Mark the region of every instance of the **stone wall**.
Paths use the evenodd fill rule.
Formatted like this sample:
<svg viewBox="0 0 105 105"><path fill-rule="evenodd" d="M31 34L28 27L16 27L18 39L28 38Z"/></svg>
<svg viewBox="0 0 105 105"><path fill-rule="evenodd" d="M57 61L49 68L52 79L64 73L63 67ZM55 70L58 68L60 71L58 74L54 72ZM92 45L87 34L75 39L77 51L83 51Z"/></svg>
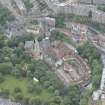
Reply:
<svg viewBox="0 0 105 105"><path fill-rule="evenodd" d="M77 15L88 16L90 11L92 11L93 7L89 5L83 6L85 5L75 4L73 5L71 5L59 6L58 13L65 14L73 14Z"/></svg>
<svg viewBox="0 0 105 105"><path fill-rule="evenodd" d="M92 21L95 22L101 23L105 24L105 12L103 12L99 10L97 10L96 6L92 5L78 4L61 4L63 5L59 4L53 4L55 3L48 1L50 0L46 0L47 4L48 4L49 8L53 9L53 11L57 14L61 14L59 13L64 14L73 14L83 16L89 16L90 10L92 13ZM99 0L97 1L101 1L103 0ZM104 1L105 3L105 0Z"/></svg>
<svg viewBox="0 0 105 105"><path fill-rule="evenodd" d="M92 13L92 21L95 22L101 23L105 24L105 12L100 11L95 8L94 6L88 5L70 5L68 6L60 7L60 12L59 13L69 14L73 14L83 16L89 16L90 10Z"/></svg>
<svg viewBox="0 0 105 105"><path fill-rule="evenodd" d="M80 3L85 3L88 4L86 3L91 4L105 4L105 0L80 0Z"/></svg>
<svg viewBox="0 0 105 105"><path fill-rule="evenodd" d="M92 3L91 0L80 0L80 3L86 3L91 4Z"/></svg>
<svg viewBox="0 0 105 105"><path fill-rule="evenodd" d="M92 14L92 21L95 22L101 23L105 24L105 12L97 11L93 11Z"/></svg>

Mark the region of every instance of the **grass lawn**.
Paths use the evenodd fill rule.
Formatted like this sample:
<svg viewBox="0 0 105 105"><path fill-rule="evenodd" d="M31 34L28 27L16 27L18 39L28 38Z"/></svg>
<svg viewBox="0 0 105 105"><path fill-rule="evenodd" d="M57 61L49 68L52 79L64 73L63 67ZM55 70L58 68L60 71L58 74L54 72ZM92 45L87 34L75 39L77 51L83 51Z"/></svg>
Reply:
<svg viewBox="0 0 105 105"><path fill-rule="evenodd" d="M42 90L41 94L36 95L33 93L34 94L28 93L28 89L27 89L29 82L28 80L24 78L25 79L18 79L12 76L7 76L6 75L5 80L4 82L0 84L0 90L1 88L5 89L9 89L10 93L10 98L13 99L14 99L13 96L15 96L14 89L17 87L19 87L22 91L23 96L27 96L31 98L35 97L39 97L44 101L45 101L52 98L53 94L49 93L47 90L43 89L43 92Z"/></svg>

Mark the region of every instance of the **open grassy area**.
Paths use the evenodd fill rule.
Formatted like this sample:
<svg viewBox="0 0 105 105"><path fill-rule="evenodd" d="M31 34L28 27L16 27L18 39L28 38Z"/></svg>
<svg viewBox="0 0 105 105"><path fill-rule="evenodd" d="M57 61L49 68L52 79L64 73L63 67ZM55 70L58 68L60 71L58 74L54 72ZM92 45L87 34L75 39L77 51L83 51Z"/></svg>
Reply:
<svg viewBox="0 0 105 105"><path fill-rule="evenodd" d="M10 98L13 99L14 94L15 96L14 89L17 87L19 87L22 91L23 96L26 96L31 98L35 97L39 97L44 101L48 100L48 99L52 98L53 95L46 90L44 88L41 93L37 95L33 93L32 94L28 92L28 88L27 88L29 84L29 81L28 80L24 78L20 79L18 79L12 76L6 76L5 81L4 82L0 84L0 89L4 88L2 89L8 89L10 92Z"/></svg>
<svg viewBox="0 0 105 105"><path fill-rule="evenodd" d="M10 76L6 76L6 77L4 82L0 84L0 88L7 89L9 89L11 94L15 93L13 92L14 90L14 88L19 87L21 90L22 88L22 93L25 95L27 91L28 81L29 80L23 79L17 79L14 77Z"/></svg>

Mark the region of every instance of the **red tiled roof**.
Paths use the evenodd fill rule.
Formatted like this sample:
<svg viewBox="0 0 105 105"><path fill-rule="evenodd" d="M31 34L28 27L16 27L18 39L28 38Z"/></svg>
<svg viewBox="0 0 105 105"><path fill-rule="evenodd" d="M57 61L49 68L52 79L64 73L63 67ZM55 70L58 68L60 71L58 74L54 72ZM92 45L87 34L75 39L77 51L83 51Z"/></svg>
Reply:
<svg viewBox="0 0 105 105"><path fill-rule="evenodd" d="M53 48L54 47L49 48L47 52L49 53L47 54L50 54L58 58L62 58L61 59L64 57L72 54L72 50L71 50L63 43L59 43L58 45Z"/></svg>

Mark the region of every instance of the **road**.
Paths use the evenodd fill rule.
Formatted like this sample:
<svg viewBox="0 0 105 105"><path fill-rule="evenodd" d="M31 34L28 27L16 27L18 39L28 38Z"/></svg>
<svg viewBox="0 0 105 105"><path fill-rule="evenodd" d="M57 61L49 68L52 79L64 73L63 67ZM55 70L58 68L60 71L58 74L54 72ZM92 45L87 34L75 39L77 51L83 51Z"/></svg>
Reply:
<svg viewBox="0 0 105 105"><path fill-rule="evenodd" d="M101 56L103 64L103 69L101 82L100 86L100 90L104 91L105 93L105 54L102 54Z"/></svg>

